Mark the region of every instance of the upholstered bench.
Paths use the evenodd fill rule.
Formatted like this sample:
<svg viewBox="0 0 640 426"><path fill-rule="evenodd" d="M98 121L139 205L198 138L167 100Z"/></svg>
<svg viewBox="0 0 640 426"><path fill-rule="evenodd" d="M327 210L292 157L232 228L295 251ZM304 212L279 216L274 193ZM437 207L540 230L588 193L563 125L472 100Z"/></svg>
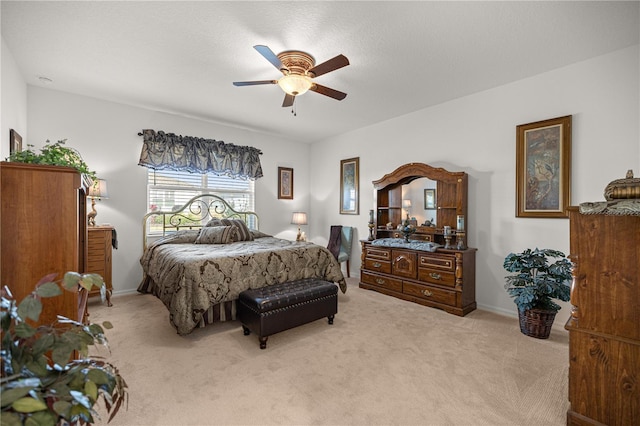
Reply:
<svg viewBox="0 0 640 426"><path fill-rule="evenodd" d="M237 305L237 317L241 321L245 336L249 335L252 331L258 335L261 349L265 349L268 337L276 333L302 325L327 316L329 324L333 324L334 316L337 312L337 297L338 289L336 284L318 279L303 279L255 289L246 290L240 293Z"/></svg>

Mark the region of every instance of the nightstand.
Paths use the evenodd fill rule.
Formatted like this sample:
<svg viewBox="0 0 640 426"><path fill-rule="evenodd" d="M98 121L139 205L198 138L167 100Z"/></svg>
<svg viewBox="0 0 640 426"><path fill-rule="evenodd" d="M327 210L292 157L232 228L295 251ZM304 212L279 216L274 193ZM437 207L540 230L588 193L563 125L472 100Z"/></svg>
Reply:
<svg viewBox="0 0 640 426"><path fill-rule="evenodd" d="M92 226L88 227L88 253L86 269L85 273L93 273L101 275L106 286L107 292L107 305L112 306L110 299L112 288L112 237L113 227L105 225L100 226ZM89 296L100 296L100 289L90 291Z"/></svg>

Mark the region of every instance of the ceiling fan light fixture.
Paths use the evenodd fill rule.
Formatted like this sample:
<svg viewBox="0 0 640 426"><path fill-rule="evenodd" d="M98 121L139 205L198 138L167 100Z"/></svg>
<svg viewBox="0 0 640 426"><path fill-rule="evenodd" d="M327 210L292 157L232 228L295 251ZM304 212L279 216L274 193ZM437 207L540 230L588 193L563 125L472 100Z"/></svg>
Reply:
<svg viewBox="0 0 640 426"><path fill-rule="evenodd" d="M311 88L313 84L311 80L312 79L305 75L295 74L289 74L284 76L278 80L278 84L283 91L288 94L293 96L297 96L301 95L305 93Z"/></svg>

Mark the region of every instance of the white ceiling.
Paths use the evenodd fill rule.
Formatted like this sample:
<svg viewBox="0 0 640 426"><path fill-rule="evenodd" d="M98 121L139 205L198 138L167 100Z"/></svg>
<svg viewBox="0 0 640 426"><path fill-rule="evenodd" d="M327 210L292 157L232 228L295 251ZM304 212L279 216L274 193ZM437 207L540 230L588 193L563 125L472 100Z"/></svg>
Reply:
<svg viewBox="0 0 640 426"><path fill-rule="evenodd" d="M324 1L320 2L170 1L117 2L1 1L2 35L28 84L42 87L41 75L54 81L47 88L188 116L275 135L295 141L313 142L437 104L640 43L640 10L638 1L616 2L466 2ZM310 52L319 64L341 53L349 58L351 65L316 78L317 83L348 93L343 102L310 92L296 99L297 117L281 105L285 95L277 85L234 87L232 81L277 79L281 74L251 46L265 43L276 53L292 49Z"/></svg>

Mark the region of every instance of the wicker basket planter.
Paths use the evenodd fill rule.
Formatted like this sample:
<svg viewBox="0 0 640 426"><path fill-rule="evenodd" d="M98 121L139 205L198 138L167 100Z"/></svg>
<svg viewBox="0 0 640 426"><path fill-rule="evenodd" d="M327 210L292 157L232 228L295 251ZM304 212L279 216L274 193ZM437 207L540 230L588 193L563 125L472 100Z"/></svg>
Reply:
<svg viewBox="0 0 640 426"><path fill-rule="evenodd" d="M554 320L557 312L551 310L535 309L536 308L522 311L518 311L520 327L522 333L528 336L541 339L546 339L549 337Z"/></svg>

